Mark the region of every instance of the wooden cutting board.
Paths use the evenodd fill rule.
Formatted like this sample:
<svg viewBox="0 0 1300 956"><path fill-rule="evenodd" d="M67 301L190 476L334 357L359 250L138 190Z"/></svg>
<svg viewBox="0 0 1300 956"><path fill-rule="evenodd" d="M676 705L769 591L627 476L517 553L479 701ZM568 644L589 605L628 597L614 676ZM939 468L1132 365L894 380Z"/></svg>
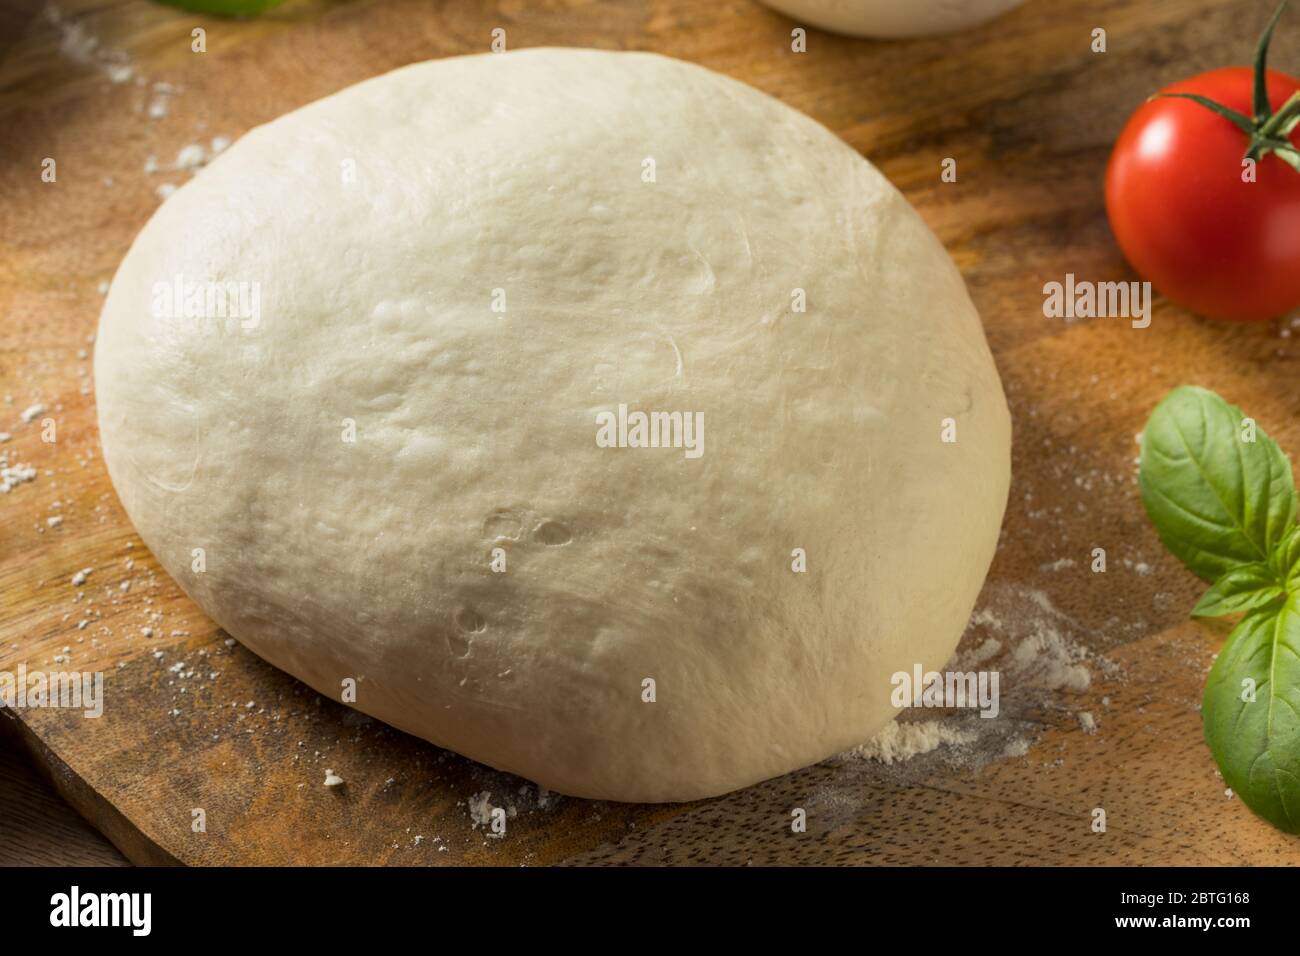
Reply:
<svg viewBox="0 0 1300 956"><path fill-rule="evenodd" d="M1223 632L1186 618L1199 586L1158 544L1135 495L1135 436L1157 399L1183 381L1208 385L1248 409L1294 457L1300 456L1300 323L1280 321L1239 328L1197 319L1159 300L1148 330L1114 319L1068 322L1044 318L1042 286L1069 273L1097 281L1131 279L1106 226L1100 187L1108 149L1128 112L1159 84L1229 62L1247 62L1272 0L1036 0L984 29L945 39L880 43L809 32L806 54L791 52L791 22L748 0L627 2L293 2L263 18L232 22L126 0L61 0L0 11L0 340L0 452L37 474L0 497L0 669L104 671L108 704L99 720L60 710L4 711L0 724L40 759L67 798L134 861L205 864L884 863L1300 863L1300 842L1271 829L1225 792L1200 733L1199 691ZM821 121L878 165L917 207L960 264L985 323L1015 416L1014 478L1001 546L962 654L989 653L1006 672L1001 719L957 723L957 740L902 763L845 757L712 801L672 806L619 805L556 797L397 732L328 701L229 642L158 567L120 509L99 455L90 356L103 287L168 184L191 174L167 169L184 146L229 137L357 81L416 60L484 51L499 26L511 47L562 45L654 50L696 62L754 85ZM499 839L474 826L469 803L481 794L514 813ZM1282 27L1273 63L1300 73L1300 11ZM1086 675L1087 687L1054 688L1061 667ZM1092 548L1107 549L1107 573L1090 572ZM958 182L940 182L941 162L957 159ZM207 52L191 52L193 28L206 29ZM807 833L791 832L793 809L807 811ZM44 158L57 160L57 182L41 182ZM1107 53L1091 52L1096 27L1107 30ZM333 790L321 785L328 767L347 781ZM1093 832L1094 808L1106 810L1106 832ZM45 418L55 423L54 442L41 441ZM206 832L193 831L195 809L205 811Z"/></svg>

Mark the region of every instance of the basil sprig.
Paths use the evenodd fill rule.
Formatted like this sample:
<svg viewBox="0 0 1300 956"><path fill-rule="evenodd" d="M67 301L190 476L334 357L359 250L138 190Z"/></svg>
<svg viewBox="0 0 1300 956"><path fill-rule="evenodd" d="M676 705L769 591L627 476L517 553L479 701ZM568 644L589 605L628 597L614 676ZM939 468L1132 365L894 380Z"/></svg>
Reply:
<svg viewBox="0 0 1300 956"><path fill-rule="evenodd" d="M1209 390L1185 385L1172 391L1154 410L1143 433L1139 480L1143 503L1164 545L1194 572L1213 583L1191 613L1199 617L1245 614L1228 638L1208 678L1201 708L1206 739L1226 782L1252 810L1286 832L1300 833L1300 529L1296 525L1297 495L1290 462L1273 440L1240 410Z"/></svg>

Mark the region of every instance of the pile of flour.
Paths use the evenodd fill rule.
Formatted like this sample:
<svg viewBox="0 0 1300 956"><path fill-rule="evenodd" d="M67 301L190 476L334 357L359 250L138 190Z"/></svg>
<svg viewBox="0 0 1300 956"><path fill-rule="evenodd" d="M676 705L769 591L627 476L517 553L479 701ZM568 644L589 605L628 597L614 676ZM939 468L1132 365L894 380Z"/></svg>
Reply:
<svg viewBox="0 0 1300 956"><path fill-rule="evenodd" d="M1095 733L1100 722L1089 712L1074 712L1070 700L1093 685L1094 678L1117 677L1118 667L1083 644L1086 629L1056 608L1043 590L992 582L970 622L958 650L945 669L951 671L993 670L1000 673L1000 712L996 718L983 718L974 710L961 711L925 709L907 711L865 743L840 756L839 760L868 760L892 766L938 751L938 757L950 766L977 767L996 759L1024 756L1051 714L1068 712L1085 732Z"/></svg>

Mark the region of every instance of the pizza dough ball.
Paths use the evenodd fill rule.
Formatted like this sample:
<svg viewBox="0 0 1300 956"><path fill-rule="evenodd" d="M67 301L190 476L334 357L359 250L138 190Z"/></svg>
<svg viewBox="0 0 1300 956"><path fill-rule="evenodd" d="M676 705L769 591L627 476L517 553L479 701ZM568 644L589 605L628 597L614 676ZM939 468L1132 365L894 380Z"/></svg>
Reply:
<svg viewBox="0 0 1300 956"><path fill-rule="evenodd" d="M875 169L820 125L751 88L701 68L651 54L540 49L420 63L352 87L251 131L163 204L126 255L103 308L95 360L103 452L123 505L158 560L213 619L254 652L334 699L355 679L357 709L428 740L563 793L622 801L680 801L720 794L810 764L861 742L891 719L891 674L944 665L966 623L994 551L1009 483L1009 419L999 379L961 276L921 219ZM635 415L655 412L656 448Z"/></svg>
<svg viewBox="0 0 1300 956"><path fill-rule="evenodd" d="M1022 4L1025 0L762 0L765 4L797 21L834 32L863 37L898 38L950 33L978 26Z"/></svg>

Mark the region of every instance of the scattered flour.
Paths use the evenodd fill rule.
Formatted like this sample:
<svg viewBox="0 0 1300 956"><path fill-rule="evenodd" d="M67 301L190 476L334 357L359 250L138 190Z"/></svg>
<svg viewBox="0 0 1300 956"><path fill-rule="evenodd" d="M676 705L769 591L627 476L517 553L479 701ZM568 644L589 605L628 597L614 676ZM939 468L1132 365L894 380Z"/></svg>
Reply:
<svg viewBox="0 0 1300 956"><path fill-rule="evenodd" d="M167 116L170 109L170 98L179 92L178 88L166 82L155 82L152 87L153 95L147 108L147 114L150 119L159 119Z"/></svg>
<svg viewBox="0 0 1300 956"><path fill-rule="evenodd" d="M130 65L128 56L124 51L107 48L101 45L99 38L90 33L79 20L68 20L54 4L50 3L45 8L46 19L60 32L60 53L74 63L99 69L114 83L120 84L129 81L134 75L134 68Z"/></svg>
<svg viewBox="0 0 1300 956"><path fill-rule="evenodd" d="M976 667L990 660L1002 651L1002 643L994 638L988 638L966 657L964 664L968 667Z"/></svg>
<svg viewBox="0 0 1300 956"><path fill-rule="evenodd" d="M176 170L196 170L204 165L208 158L206 150L201 143L192 143L180 149L172 168Z"/></svg>
<svg viewBox="0 0 1300 956"><path fill-rule="evenodd" d="M491 793L485 790L470 796L468 804L470 817L475 830L479 825L486 826L491 823L491 813L493 808L491 804Z"/></svg>
<svg viewBox="0 0 1300 956"><path fill-rule="evenodd" d="M1048 690L1066 689L1078 691L1087 690L1091 683L1091 673L1083 661L1087 655L1086 649L1072 643L1060 631L1040 625L1014 648L1010 656L1010 670L1018 679L1031 681Z"/></svg>
<svg viewBox="0 0 1300 956"><path fill-rule="evenodd" d="M1022 737L1013 739L1008 743L1003 751L1003 756L1009 758L1023 757L1029 752L1030 742L1027 738Z"/></svg>
<svg viewBox="0 0 1300 956"><path fill-rule="evenodd" d="M996 670L1000 675L999 697L1000 713L996 719L982 719L971 710L931 712L921 719L903 715L865 743L841 756L847 758L866 758L887 765L898 765L943 748L947 763L974 768L997 759L1024 757L1043 728L1044 712L1060 711L1066 695L1090 689L1095 670L1104 677L1117 676L1118 669L1108 660L1090 651L1078 638L1086 630L1056 608L1043 591L1004 584L990 584L983 605L973 614L961 647L945 670ZM1096 733L1097 722L1090 712L1074 714L1085 733Z"/></svg>
<svg viewBox="0 0 1300 956"><path fill-rule="evenodd" d="M167 165L161 164L155 155L148 155L143 166L146 175L152 175L163 172L179 172L193 175L197 173L230 145L231 140L223 135L212 138L209 147L199 142L190 143L179 150L173 164ZM175 193L178 187L174 182L161 182L155 188L155 194L160 200L165 200Z"/></svg>
<svg viewBox="0 0 1300 956"><path fill-rule="evenodd" d="M8 493L17 485L35 480L37 476L36 470L33 466L21 463L9 465L5 459L0 458L0 493Z"/></svg>
<svg viewBox="0 0 1300 956"><path fill-rule="evenodd" d="M1076 560L1069 558L1061 558L1052 562L1040 564L1039 570L1043 572L1055 572L1071 568L1076 566Z"/></svg>
<svg viewBox="0 0 1300 956"><path fill-rule="evenodd" d="M1148 563L1144 561L1134 561L1128 558L1124 558L1121 563L1126 569L1131 570L1140 575L1146 576L1151 574L1153 570L1152 566Z"/></svg>
<svg viewBox="0 0 1300 956"><path fill-rule="evenodd" d="M514 819L517 815L518 811L515 805L508 803L505 807L497 808L491 802L491 793L487 789L471 796L468 802L468 808L472 823L472 828L476 830L481 826L488 828L487 837L499 840L505 836L504 830L499 831L492 828L494 810L502 809L507 819Z"/></svg>
<svg viewBox="0 0 1300 956"><path fill-rule="evenodd" d="M887 765L906 760L918 755L931 752L945 745L961 746L972 743L977 736L974 730L944 720L902 721L896 720L887 725L870 740L849 752L846 756L856 756L878 761Z"/></svg>

